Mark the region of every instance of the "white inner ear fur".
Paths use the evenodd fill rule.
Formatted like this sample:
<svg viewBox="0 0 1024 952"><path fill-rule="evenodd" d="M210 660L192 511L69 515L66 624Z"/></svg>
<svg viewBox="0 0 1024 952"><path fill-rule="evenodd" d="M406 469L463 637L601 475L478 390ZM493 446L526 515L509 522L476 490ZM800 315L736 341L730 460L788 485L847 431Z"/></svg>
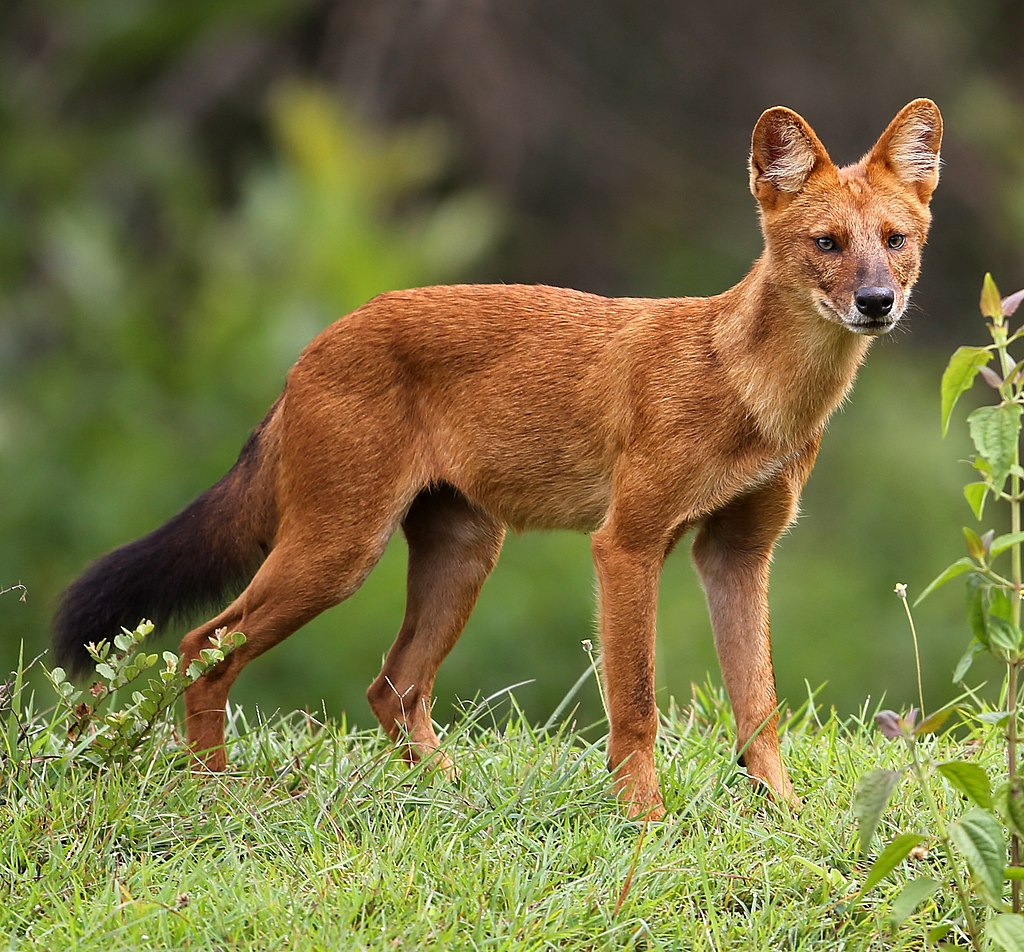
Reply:
<svg viewBox="0 0 1024 952"><path fill-rule="evenodd" d="M763 176L777 188L783 191L796 192L802 188L815 164L816 155L811 145L798 127L787 123L776 129L775 133L778 138L778 150L772 154L770 163L763 171Z"/></svg>
<svg viewBox="0 0 1024 952"><path fill-rule="evenodd" d="M934 140L936 131L932 122L924 115L915 115L909 117L894 133L888 145L888 157L896 173L907 182L927 181L938 175L939 165L939 153L931 144Z"/></svg>

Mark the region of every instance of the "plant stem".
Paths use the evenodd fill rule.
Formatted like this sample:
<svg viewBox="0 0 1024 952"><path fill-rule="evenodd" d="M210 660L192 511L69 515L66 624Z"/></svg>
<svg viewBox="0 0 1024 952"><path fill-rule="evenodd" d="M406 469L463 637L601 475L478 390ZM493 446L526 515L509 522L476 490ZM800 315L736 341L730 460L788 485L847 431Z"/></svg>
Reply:
<svg viewBox="0 0 1024 952"><path fill-rule="evenodd" d="M1007 771L1011 790L1016 789L1017 770L1018 712L1018 677L1019 663L1016 659L1009 662L1007 677L1007 705L1008 715L1007 738ZM1014 630L1019 633L1021 622L1022 572L1021 545L1016 544L1011 547L1011 569L1012 591L1010 592ZM1010 479L1010 500L1011 534L1021 531L1021 480L1014 470L1019 470L1020 460L1019 439L1013 453L1013 466ZM1013 379L1014 364L1008 352L1005 329L1001 333L994 335L1004 373L1003 398L1012 400L1016 386ZM1011 829L1010 846L1010 861L1013 866L1020 866L1020 837ZM1021 882L1015 879L1011 882L1012 909L1015 914L1021 911Z"/></svg>
<svg viewBox="0 0 1024 952"><path fill-rule="evenodd" d="M1008 668L1007 682L1007 703L1008 711L1007 734L1007 771L1011 790L1015 789L1017 774L1018 706L1018 678L1019 662L1011 661ZM1014 591L1012 595L1012 611L1015 630L1020 631L1021 615L1021 560L1020 545L1013 545L1012 552ZM1010 861L1013 866L1020 866L1020 839L1016 832L1011 830L1010 847ZM1019 913L1021 909L1021 882L1015 878L1011 884L1012 908L1014 913ZM1020 532L1020 504L1015 502L1011 506L1012 532ZM1014 476L1012 481L1019 482L1018 477Z"/></svg>
<svg viewBox="0 0 1024 952"><path fill-rule="evenodd" d="M951 871L959 900L964 916L972 946L976 952L983 952L980 938L981 934L970 904L970 896L957 863L947 831L947 825L934 796L918 754L918 745L916 739L909 742L914 773L928 809L932 816L948 867Z"/></svg>
<svg viewBox="0 0 1024 952"><path fill-rule="evenodd" d="M1010 662L1008 672L1008 684L1007 689L1008 699L1007 756L1008 777L1011 792L1016 789L1017 765L1017 727L1018 663ZM1015 867L1020 865L1020 839L1015 832L1011 830L1010 847L1010 864ZM1021 908L1021 880L1013 879L1011 883L1012 908L1014 913L1019 913ZM1018 608L1015 614L1019 615L1019 597L1017 597Z"/></svg>
<svg viewBox="0 0 1024 952"><path fill-rule="evenodd" d="M918 639L915 625L909 602L906 596L904 587L903 593L900 596L903 602L910 626L915 657L916 670L919 696L919 722L925 720L925 708L923 694L923 683Z"/></svg>

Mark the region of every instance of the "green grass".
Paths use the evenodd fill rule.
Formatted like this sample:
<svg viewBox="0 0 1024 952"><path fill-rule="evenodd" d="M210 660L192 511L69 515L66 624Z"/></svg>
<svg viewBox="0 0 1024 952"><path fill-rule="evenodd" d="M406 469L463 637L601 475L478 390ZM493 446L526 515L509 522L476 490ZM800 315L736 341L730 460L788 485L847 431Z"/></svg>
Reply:
<svg viewBox="0 0 1024 952"><path fill-rule="evenodd" d="M858 718L840 724L807 706L785 724L784 751L805 806L796 816L756 794L733 762L729 710L714 690L697 690L689 703L666 716L657 748L669 816L664 822L645 826L626 820L608 792L603 739L589 743L570 721L544 730L528 724L508 697L464 709L444 738L461 771L453 784L423 768L407 769L380 732L354 732L300 713L266 723L235 708L230 723L232 771L222 776L199 778L186 771L173 725L161 725L133 763L101 770L45 752L61 747L61 725L33 714L21 725L36 757L7 758L0 809L0 924L11 949L596 949L922 949L924 928L954 910L951 890L943 890L917 916L896 927L886 921L887 902L909 876L927 872L944 879L936 860L927 857L902 870L864 900L853 901L867 865L858 863L851 803L856 777L872 767L890 764L890 748ZM913 793L904 785L883 824L882 835L915 828Z"/></svg>

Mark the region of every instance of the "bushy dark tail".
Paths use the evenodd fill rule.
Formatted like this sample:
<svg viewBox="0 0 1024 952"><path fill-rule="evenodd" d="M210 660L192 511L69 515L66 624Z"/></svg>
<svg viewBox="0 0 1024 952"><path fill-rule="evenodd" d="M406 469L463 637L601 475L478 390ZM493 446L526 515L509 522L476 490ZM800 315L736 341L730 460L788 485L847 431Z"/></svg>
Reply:
<svg viewBox="0 0 1024 952"><path fill-rule="evenodd" d="M262 563L273 544L278 518L274 495L279 447L277 420L279 401L249 438L234 466L223 478L160 528L141 538L116 549L96 561L62 594L53 624L54 661L72 673L84 671L92 664L84 645L112 639L124 627L132 629L144 618L161 625L219 605L242 590Z"/></svg>

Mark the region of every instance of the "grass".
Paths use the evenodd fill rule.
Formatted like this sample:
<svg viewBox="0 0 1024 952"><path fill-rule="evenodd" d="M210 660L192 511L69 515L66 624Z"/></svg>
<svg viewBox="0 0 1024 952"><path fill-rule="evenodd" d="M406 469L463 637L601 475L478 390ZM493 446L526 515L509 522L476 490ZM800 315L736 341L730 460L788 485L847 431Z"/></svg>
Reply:
<svg viewBox="0 0 1024 952"><path fill-rule="evenodd" d="M706 688L665 718L657 752L670 818L647 827L625 819L609 795L602 746L567 722L544 729L529 725L510 698L468 707L445 739L462 772L454 785L421 766L408 770L380 732L359 732L299 714L266 722L235 708L230 725L232 770L223 776L197 777L184 768L174 726L161 724L134 763L100 770L78 761L43 755L9 762L0 786L0 923L10 949L453 949L922 949L925 925L953 908L953 895L942 889L921 913L896 927L885 918L888 902L908 876L927 872L934 860L925 855L865 899L853 901L867 865L858 865L851 802L857 776L889 761L889 749L859 717L841 724L807 704L785 724L784 751L806 807L795 815L757 795L732 761L729 710L717 692ZM905 785L880 833L913 828L918 809ZM58 746L62 727L43 715L27 715L21 727L38 752L48 730Z"/></svg>

